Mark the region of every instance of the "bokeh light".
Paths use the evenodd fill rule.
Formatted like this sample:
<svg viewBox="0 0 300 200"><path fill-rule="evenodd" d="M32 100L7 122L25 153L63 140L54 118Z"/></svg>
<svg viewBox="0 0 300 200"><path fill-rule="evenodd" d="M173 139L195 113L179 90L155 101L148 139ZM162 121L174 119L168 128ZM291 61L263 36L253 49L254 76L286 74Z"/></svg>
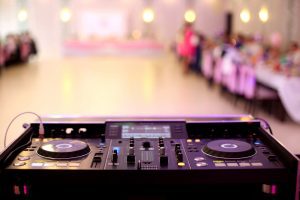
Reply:
<svg viewBox="0 0 300 200"><path fill-rule="evenodd" d="M63 8L60 13L60 17L61 21L65 23L69 22L72 16L71 10L68 8Z"/></svg>
<svg viewBox="0 0 300 200"><path fill-rule="evenodd" d="M240 18L243 23L248 23L250 21L251 17L250 11L248 9L244 8L241 12L240 14Z"/></svg>
<svg viewBox="0 0 300 200"><path fill-rule="evenodd" d="M150 23L154 21L155 16L154 11L150 8L146 8L145 10L144 8L143 15L143 21L146 23Z"/></svg>
<svg viewBox="0 0 300 200"><path fill-rule="evenodd" d="M193 23L196 19L196 14L194 10L189 9L189 10L186 11L184 15L184 18L186 22Z"/></svg>
<svg viewBox="0 0 300 200"><path fill-rule="evenodd" d="M259 17L262 22L265 23L268 21L269 17L269 12L267 8L268 7L263 6L263 8L262 6L259 12Z"/></svg>
<svg viewBox="0 0 300 200"><path fill-rule="evenodd" d="M18 15L17 16L19 21L22 22L26 21L28 18L28 13L26 9L21 9L18 13Z"/></svg>

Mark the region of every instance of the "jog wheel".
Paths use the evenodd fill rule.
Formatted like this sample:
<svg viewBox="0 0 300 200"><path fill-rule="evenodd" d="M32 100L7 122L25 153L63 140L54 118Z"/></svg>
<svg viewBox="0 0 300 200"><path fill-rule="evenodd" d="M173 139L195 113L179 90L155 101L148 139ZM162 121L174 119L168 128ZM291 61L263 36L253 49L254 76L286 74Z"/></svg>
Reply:
<svg viewBox="0 0 300 200"><path fill-rule="evenodd" d="M41 146L39 148L37 152L39 156L49 159L70 159L79 158L87 155L90 153L90 149L87 143L86 143L82 141L66 139L62 139L64 140L53 140L45 143Z"/></svg>
<svg viewBox="0 0 300 200"><path fill-rule="evenodd" d="M209 156L217 158L228 159L242 159L251 157L256 154L256 152L252 145L246 142L241 141L237 140L215 140L210 142L209 142L203 147L202 152Z"/></svg>

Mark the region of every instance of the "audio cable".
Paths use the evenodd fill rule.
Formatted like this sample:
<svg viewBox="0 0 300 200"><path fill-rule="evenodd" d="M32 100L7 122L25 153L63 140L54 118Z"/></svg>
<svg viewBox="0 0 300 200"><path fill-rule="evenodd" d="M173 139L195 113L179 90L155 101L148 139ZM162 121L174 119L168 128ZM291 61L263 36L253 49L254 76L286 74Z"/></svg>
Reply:
<svg viewBox="0 0 300 200"><path fill-rule="evenodd" d="M264 124L263 128L269 130L269 133L272 135L274 135L270 125L266 120L262 118L256 118L258 117L254 118L258 120L261 122L264 122L260 124Z"/></svg>
<svg viewBox="0 0 300 200"><path fill-rule="evenodd" d="M25 114L31 114L36 116L39 120L39 137L42 138L44 137L45 132L42 119L37 113L33 112L29 112L31 111L27 112L23 112L14 117L10 122L5 132L4 139L4 148L6 148L7 137L9 129L14 121L19 117ZM29 127L28 126L24 124L23 127L25 128Z"/></svg>

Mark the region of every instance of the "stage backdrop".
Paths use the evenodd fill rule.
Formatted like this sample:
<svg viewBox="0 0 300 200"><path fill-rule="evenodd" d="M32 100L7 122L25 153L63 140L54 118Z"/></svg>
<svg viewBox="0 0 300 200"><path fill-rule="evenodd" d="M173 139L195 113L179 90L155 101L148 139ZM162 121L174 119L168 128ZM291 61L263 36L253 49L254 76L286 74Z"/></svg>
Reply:
<svg viewBox="0 0 300 200"><path fill-rule="evenodd" d="M126 17L127 19L126 13L119 10L109 10L91 11L85 10L80 12L77 17L77 21L74 21L79 39L101 39L99 40L105 39L116 38L118 39L126 37L127 29L127 23Z"/></svg>

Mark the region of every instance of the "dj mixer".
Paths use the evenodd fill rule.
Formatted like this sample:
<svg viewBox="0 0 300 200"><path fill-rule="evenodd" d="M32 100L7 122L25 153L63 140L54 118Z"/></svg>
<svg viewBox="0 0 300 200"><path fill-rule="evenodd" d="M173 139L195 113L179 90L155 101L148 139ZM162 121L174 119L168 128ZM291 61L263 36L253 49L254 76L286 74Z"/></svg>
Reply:
<svg viewBox="0 0 300 200"><path fill-rule="evenodd" d="M43 124L46 133L41 138L38 133L40 123L34 123L1 154L1 195L6 199L41 199L47 197L55 198L59 195L66 198L72 198L96 195L101 199L113 198L120 199L191 199L196 197L207 199L297 199L296 187L298 162L296 157L292 154L271 135L261 127L261 122L249 116L236 116L232 117L115 117L45 118Z"/></svg>

